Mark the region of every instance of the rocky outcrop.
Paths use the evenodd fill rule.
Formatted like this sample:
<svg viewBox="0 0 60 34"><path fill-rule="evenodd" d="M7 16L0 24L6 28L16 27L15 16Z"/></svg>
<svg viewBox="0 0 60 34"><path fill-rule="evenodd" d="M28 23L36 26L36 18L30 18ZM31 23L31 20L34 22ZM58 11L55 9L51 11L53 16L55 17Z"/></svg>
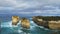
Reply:
<svg viewBox="0 0 60 34"><path fill-rule="evenodd" d="M26 29L29 29L30 27L30 21L26 18L22 18L21 21L21 26Z"/></svg>
<svg viewBox="0 0 60 34"><path fill-rule="evenodd" d="M17 25L17 24L19 21L19 17L17 16L12 16L12 25Z"/></svg>

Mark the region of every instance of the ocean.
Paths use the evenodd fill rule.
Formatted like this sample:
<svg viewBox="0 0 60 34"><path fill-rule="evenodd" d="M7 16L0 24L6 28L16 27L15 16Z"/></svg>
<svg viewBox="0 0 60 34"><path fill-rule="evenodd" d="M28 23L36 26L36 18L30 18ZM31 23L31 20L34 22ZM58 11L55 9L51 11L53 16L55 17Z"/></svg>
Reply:
<svg viewBox="0 0 60 34"><path fill-rule="evenodd" d="M42 27L44 26L39 26L33 22L31 17L25 16L23 17L27 17L30 21L30 29L26 30L28 29L23 29L20 24L19 22L16 26L14 26L12 25L12 21L11 16L14 16L12 15L3 15L5 16L1 15L0 16L0 21L1 25L0 32L2 34L53 34L54 32L54 31L47 28ZM59 32L60 32L60 31L58 32L56 33L60 34ZM21 15L20 17L22 17Z"/></svg>

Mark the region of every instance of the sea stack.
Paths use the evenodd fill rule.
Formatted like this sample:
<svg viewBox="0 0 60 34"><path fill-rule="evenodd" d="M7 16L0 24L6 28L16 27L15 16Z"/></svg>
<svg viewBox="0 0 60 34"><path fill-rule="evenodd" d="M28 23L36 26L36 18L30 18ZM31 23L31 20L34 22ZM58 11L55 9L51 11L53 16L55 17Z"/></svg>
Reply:
<svg viewBox="0 0 60 34"><path fill-rule="evenodd" d="M21 27L26 28L24 29L29 29L30 27L30 21L26 18L22 18L21 21Z"/></svg>
<svg viewBox="0 0 60 34"><path fill-rule="evenodd" d="M40 26L44 26L46 28L54 30L60 30L60 17L58 16L33 16L32 19L36 24Z"/></svg>
<svg viewBox="0 0 60 34"><path fill-rule="evenodd" d="M17 25L17 24L19 21L19 17L17 16L12 16L12 25Z"/></svg>

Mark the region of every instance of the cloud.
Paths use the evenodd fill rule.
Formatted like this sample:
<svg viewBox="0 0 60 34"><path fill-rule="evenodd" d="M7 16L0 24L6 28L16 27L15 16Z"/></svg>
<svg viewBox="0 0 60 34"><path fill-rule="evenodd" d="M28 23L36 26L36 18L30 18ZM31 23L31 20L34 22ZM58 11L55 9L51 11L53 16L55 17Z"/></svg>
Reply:
<svg viewBox="0 0 60 34"><path fill-rule="evenodd" d="M45 5L49 5L54 4L52 5L59 4L59 0L44 0L46 1L40 0L0 0L0 7L14 7L16 9L24 9L33 8L37 7L35 8Z"/></svg>
<svg viewBox="0 0 60 34"><path fill-rule="evenodd" d="M13 10L15 8L11 7L0 7L0 10Z"/></svg>
<svg viewBox="0 0 60 34"><path fill-rule="evenodd" d="M31 8L34 7L41 5L38 3L40 2L32 1L28 2L30 1L19 0L21 1L15 0L0 0L0 6L5 7L3 6L8 7L6 6L11 7L13 7L17 9L19 8L20 9L24 8L22 9L30 8L31 6ZM2 3L2 4L1 5L1 3Z"/></svg>
<svg viewBox="0 0 60 34"><path fill-rule="evenodd" d="M31 15L50 15L55 14L53 15L60 14L60 7L59 9L60 5L59 2L60 4L60 0L0 0L0 15L1 13L7 13L5 12L12 14L17 14L15 13L19 14L23 14L28 15L26 14ZM3 11L4 12L1 12L2 9ZM5 11L3 10L7 10L8 11ZM10 10L11 10L11 11L10 12Z"/></svg>
<svg viewBox="0 0 60 34"><path fill-rule="evenodd" d="M37 8L37 10L35 9L31 9L27 10L29 9L21 10L14 10L7 12L9 14L16 14L29 15L37 15L35 16L40 15L51 15L49 16L54 15L59 15L60 13L60 9L57 7L52 6L48 5L46 5L40 8L43 8L39 10ZM3 11L2 13L6 13L6 11L5 12ZM12 9L11 7L10 9ZM9 8L9 7L8 6L8 8ZM13 9L14 9L14 8L13 7Z"/></svg>
<svg viewBox="0 0 60 34"><path fill-rule="evenodd" d="M13 10L21 10L30 8L34 8L40 5L41 4L37 1L33 0L34 1L30 0L32 1L20 0L0 0L0 6L0 10L7 10L7 8L7 7L11 7L9 8L8 9ZM2 6L4 8L1 9ZM12 9L13 7L15 9ZM11 8L11 9L10 9L10 8Z"/></svg>

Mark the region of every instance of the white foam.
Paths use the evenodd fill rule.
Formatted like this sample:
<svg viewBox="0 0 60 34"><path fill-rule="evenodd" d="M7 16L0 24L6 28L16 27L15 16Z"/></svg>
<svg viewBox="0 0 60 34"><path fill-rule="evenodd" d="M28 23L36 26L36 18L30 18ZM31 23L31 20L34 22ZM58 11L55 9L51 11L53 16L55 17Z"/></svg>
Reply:
<svg viewBox="0 0 60 34"><path fill-rule="evenodd" d="M12 21L7 22L1 23L1 27L18 27L18 26L21 22L21 21L16 25L12 25Z"/></svg>
<svg viewBox="0 0 60 34"><path fill-rule="evenodd" d="M19 25L21 24L21 22L20 20L19 23L16 24Z"/></svg>
<svg viewBox="0 0 60 34"><path fill-rule="evenodd" d="M49 30L50 29L44 28L45 30Z"/></svg>
<svg viewBox="0 0 60 34"><path fill-rule="evenodd" d="M43 26L39 26L41 28L45 28Z"/></svg>
<svg viewBox="0 0 60 34"><path fill-rule="evenodd" d="M18 30L19 33L24 32L22 30Z"/></svg>
<svg viewBox="0 0 60 34"><path fill-rule="evenodd" d="M29 22L32 24L34 25L32 26L39 26L36 24L32 21Z"/></svg>
<svg viewBox="0 0 60 34"><path fill-rule="evenodd" d="M1 23L1 27L12 27L12 21L7 22Z"/></svg>
<svg viewBox="0 0 60 34"><path fill-rule="evenodd" d="M12 25L12 27L19 27L16 25Z"/></svg>
<svg viewBox="0 0 60 34"><path fill-rule="evenodd" d="M1 27L18 27L18 26L21 22L20 20L19 23L16 25L12 25L12 21L10 21L8 22L1 23ZM31 21L29 22L35 25L33 21Z"/></svg>

